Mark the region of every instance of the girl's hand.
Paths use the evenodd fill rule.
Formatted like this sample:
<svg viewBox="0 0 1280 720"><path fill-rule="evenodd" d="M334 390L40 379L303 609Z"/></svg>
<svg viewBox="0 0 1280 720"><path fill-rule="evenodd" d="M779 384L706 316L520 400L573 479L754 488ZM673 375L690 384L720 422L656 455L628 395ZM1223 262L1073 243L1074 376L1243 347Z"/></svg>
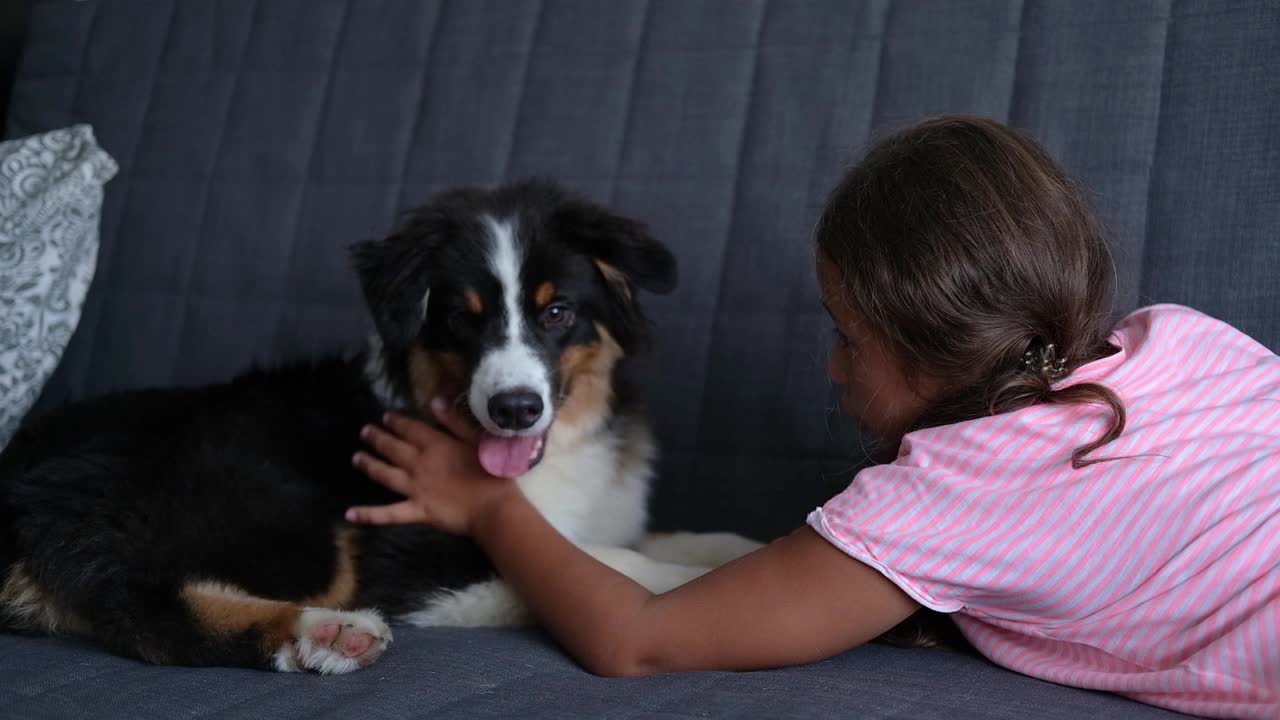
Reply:
<svg viewBox="0 0 1280 720"><path fill-rule="evenodd" d="M475 445L477 430L440 397L431 402L432 414L446 430L440 430L420 421L391 413L384 416L385 430L375 426L365 426L360 437L382 457L359 451L353 458L353 465L371 479L408 499L386 506L350 508L346 514L347 521L377 525L427 523L454 534L471 534L477 520L503 498L520 491L511 480L491 476L480 466Z"/></svg>

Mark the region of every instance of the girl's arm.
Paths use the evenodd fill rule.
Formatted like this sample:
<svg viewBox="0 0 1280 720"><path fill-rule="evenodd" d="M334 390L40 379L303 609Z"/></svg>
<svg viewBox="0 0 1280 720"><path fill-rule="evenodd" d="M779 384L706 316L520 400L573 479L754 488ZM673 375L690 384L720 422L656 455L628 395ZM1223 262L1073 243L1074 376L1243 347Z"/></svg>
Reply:
<svg viewBox="0 0 1280 720"><path fill-rule="evenodd" d="M616 676L687 670L745 670L804 663L825 658L874 638L913 613L919 606L878 572L844 554L807 527L667 593L657 595L595 559L560 535L538 512L512 482L490 477L479 468L473 447L416 421L392 416L387 423L394 434L367 428L364 437L388 462L360 454L355 463L366 474L409 499L383 508L353 508L348 519L370 523L429 522L450 531L470 535L484 548L502 576L565 649L594 674ZM457 434L469 432L456 420L434 407L438 417Z"/></svg>
<svg viewBox="0 0 1280 720"><path fill-rule="evenodd" d="M624 676L687 670L747 670L805 663L826 658L874 638L913 613L919 606L880 574L841 552L807 527L662 595L653 595L637 583L596 560L558 534L523 496L516 492L494 506L478 523L473 537L486 549L502 576L565 649L594 674Z"/></svg>

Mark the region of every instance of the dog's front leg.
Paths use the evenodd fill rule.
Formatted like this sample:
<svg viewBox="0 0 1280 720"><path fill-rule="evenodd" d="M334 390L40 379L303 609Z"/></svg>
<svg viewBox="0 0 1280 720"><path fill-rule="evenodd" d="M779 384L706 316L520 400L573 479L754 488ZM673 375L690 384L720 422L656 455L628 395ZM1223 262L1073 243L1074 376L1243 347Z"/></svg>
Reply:
<svg viewBox="0 0 1280 720"><path fill-rule="evenodd" d="M656 533L647 535L636 548L637 552L658 561L708 568L718 567L760 548L763 544L736 534L724 532L705 533L677 532L673 533Z"/></svg>
<svg viewBox="0 0 1280 720"><path fill-rule="evenodd" d="M426 599L422 608L401 616L399 621L418 626L482 627L489 626L522 626L532 622L526 606L504 581L496 578L459 589L435 594ZM654 593L663 593L682 585L709 571L711 566L694 566L657 560L630 549L605 546L583 546L583 550L605 564L635 581Z"/></svg>
<svg viewBox="0 0 1280 720"><path fill-rule="evenodd" d="M682 585L711 570L712 566L696 566L678 563L666 562L650 557L635 550L625 548L598 546L584 546L583 549L598 560L642 585L651 592L658 594L663 593Z"/></svg>

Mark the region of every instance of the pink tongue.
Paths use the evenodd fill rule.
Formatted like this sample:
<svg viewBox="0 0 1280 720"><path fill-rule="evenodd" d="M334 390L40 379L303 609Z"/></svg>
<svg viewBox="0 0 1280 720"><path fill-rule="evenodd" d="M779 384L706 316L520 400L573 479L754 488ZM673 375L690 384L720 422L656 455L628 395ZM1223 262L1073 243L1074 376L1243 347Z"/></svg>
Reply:
<svg viewBox="0 0 1280 720"><path fill-rule="evenodd" d="M498 437L482 432L478 448L478 458L483 468L491 475L508 478L516 478L529 470L534 448L539 438L535 436L529 437Z"/></svg>

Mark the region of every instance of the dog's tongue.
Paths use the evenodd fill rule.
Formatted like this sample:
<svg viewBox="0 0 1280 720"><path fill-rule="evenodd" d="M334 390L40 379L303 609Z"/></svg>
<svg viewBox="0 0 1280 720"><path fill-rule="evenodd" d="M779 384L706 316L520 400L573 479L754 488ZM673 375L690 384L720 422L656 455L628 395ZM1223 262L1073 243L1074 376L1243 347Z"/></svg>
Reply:
<svg viewBox="0 0 1280 720"><path fill-rule="evenodd" d="M516 478L529 471L536 444L540 438L536 436L524 437L499 437L482 432L478 447L478 457L483 468L491 475L507 478Z"/></svg>

